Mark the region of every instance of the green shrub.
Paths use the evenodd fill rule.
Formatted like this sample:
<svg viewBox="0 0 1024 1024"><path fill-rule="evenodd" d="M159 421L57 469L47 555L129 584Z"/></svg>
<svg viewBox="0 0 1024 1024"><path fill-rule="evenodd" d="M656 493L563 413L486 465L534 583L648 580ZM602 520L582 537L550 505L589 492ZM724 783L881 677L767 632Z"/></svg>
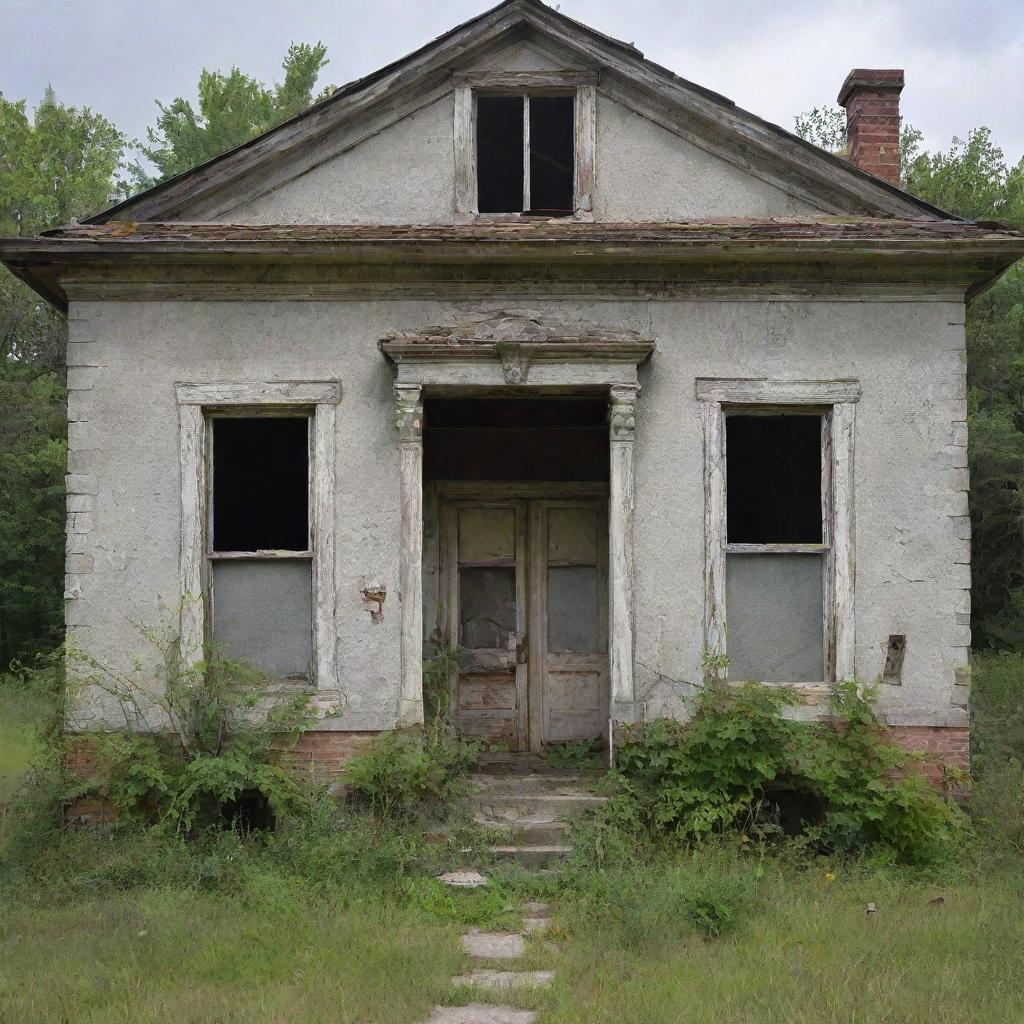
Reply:
<svg viewBox="0 0 1024 1024"><path fill-rule="evenodd" d="M1024 854L1024 765L1015 759L1011 759L988 765L977 781L971 804L972 816L983 837L1019 856Z"/></svg>
<svg viewBox="0 0 1024 1024"><path fill-rule="evenodd" d="M972 774L980 782L991 767L1000 770L1009 758L1024 763L1024 655L1014 652L977 655L972 664L971 709L971 748Z"/></svg>
<svg viewBox="0 0 1024 1024"><path fill-rule="evenodd" d="M784 716L785 710L800 700L791 690L753 683L734 686L713 682L694 697L691 721L655 720L636 731L620 746L618 772L620 799L603 812L617 816L626 827L695 841L731 828L765 833L807 829L823 849L848 851L876 847L902 862L925 861L940 855L963 828L964 817L911 769L911 754L885 741L885 731L872 709L873 691L853 683L837 685L831 699L832 722L825 724L800 723Z"/></svg>
<svg viewBox="0 0 1024 1024"><path fill-rule="evenodd" d="M315 719L307 692L276 695L263 675L246 664L224 658L215 649L208 649L203 660L184 666L172 658L165 659L157 687L142 685L134 675L114 671L75 651L69 654L74 669L68 695L74 707L91 707L98 698L119 709L122 720L114 727L90 729L86 737L96 769L86 778L69 781L65 800L94 795L110 801L124 822L144 824L168 821L186 831L236 823L262 825L304 810L308 796L299 778L280 763L282 754ZM160 650L174 650L174 645L151 633L143 633Z"/></svg>
<svg viewBox="0 0 1024 1024"><path fill-rule="evenodd" d="M345 766L345 776L353 800L366 804L377 814L385 818L443 806L461 793L466 772L476 759L478 746L464 743L446 732L438 731L426 736L422 730L387 732L377 739L371 751L353 758Z"/></svg>

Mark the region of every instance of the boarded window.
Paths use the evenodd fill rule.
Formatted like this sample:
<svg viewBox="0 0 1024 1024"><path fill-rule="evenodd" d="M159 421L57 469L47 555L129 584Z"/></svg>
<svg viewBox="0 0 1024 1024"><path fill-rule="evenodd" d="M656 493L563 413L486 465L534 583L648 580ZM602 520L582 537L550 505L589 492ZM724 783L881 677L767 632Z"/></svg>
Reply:
<svg viewBox="0 0 1024 1024"><path fill-rule="evenodd" d="M825 680L823 578L826 552L822 513L822 416L818 414L770 415L735 414L726 417L727 548L726 563L727 646L730 678L780 682L812 682Z"/></svg>
<svg viewBox="0 0 1024 1024"><path fill-rule="evenodd" d="M212 529L209 544L212 638L219 651L229 658L246 662L273 680L306 681L311 677L312 645L312 571L309 502L310 476L309 438L310 416L214 416L211 420Z"/></svg>
<svg viewBox="0 0 1024 1024"><path fill-rule="evenodd" d="M212 566L213 631L216 643L223 656L247 662L271 679L304 680L309 678L312 640L311 593L311 562L307 560L218 560Z"/></svg>
<svg viewBox="0 0 1024 1024"><path fill-rule="evenodd" d="M481 94L476 96L477 209L482 213L533 213L547 215L570 215L574 210L575 147L574 136L574 97L570 95L539 96Z"/></svg>

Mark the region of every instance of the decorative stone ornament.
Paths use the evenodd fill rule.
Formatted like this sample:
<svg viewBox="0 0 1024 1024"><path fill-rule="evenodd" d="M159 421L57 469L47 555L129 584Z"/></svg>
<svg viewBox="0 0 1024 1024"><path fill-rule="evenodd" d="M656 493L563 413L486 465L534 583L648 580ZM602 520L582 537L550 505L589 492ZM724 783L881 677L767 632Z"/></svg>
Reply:
<svg viewBox="0 0 1024 1024"><path fill-rule="evenodd" d="M419 443L422 437L423 417L422 390L419 386L401 385L395 385L396 411L396 427L399 433L400 443Z"/></svg>
<svg viewBox="0 0 1024 1024"><path fill-rule="evenodd" d="M613 385L610 389L609 414L609 422L610 440L615 441L631 442L635 440L635 408L640 386Z"/></svg>

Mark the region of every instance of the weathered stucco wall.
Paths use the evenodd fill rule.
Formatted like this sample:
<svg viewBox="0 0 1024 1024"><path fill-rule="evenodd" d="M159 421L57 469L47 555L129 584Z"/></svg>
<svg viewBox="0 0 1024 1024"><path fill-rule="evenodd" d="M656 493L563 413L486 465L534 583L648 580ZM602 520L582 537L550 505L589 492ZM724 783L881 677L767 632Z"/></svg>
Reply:
<svg viewBox="0 0 1024 1024"><path fill-rule="evenodd" d="M595 219L609 222L662 221L740 217L813 216L824 212L700 149L625 106L599 93L597 111L596 189Z"/></svg>
<svg viewBox="0 0 1024 1024"><path fill-rule="evenodd" d="M267 194L252 200L244 200L215 219L232 223L358 224L451 223L454 217L453 96L451 92L435 102L411 114L382 131Z"/></svg>
<svg viewBox="0 0 1024 1024"><path fill-rule="evenodd" d="M326 223L355 224L452 223L455 217L453 128L454 116L453 94L448 95L261 197L241 200L215 219L235 223ZM612 222L816 215L822 211L696 147L603 94L598 96L595 219Z"/></svg>
<svg viewBox="0 0 1024 1024"><path fill-rule="evenodd" d="M963 305L955 302L884 301L866 296L860 301L610 300L494 301L566 317L641 326L657 340L657 352L642 369L636 438L636 674L641 697L699 682L703 637L703 437L695 377L857 378L864 391L856 413L857 671L865 679L880 674L889 633L907 634L902 687L885 687L884 701L903 724L962 724L963 712L949 706L955 669L967 662L969 599ZM446 322L457 307L448 301L76 302L71 309L69 357L70 455L68 621L74 639L101 661L125 669L137 654L151 668L156 656L130 624L170 621L178 601L179 503L178 432L174 382L340 379L343 391L337 414L337 660L348 709L324 728L370 730L393 725L399 678L399 500L391 368L376 349L376 340L388 331ZM383 622L373 623L360 593L361 578L369 576L387 583Z"/></svg>

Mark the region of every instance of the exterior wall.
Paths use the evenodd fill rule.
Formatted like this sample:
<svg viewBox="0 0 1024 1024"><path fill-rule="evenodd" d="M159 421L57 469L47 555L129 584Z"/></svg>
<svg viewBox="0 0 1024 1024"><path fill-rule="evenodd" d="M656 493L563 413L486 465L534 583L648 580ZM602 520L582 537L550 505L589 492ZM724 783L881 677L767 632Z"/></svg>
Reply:
<svg viewBox="0 0 1024 1024"><path fill-rule="evenodd" d="M641 328L655 337L658 349L642 370L636 434L636 674L638 693L653 713L670 712L701 677L704 603L702 423L694 388L695 377L857 378L864 389L856 414L856 670L863 679L880 675L888 635L903 632L907 640L901 686L883 686L883 705L898 726L964 728L967 714L950 703L957 672L966 664L970 640L963 304L950 301L886 301L880 298L767 301L738 295L724 298L592 301L495 298L494 305ZM342 398L337 410L336 663L347 704L342 716L321 722L321 730L365 732L391 728L395 721L400 670L398 450L393 417L392 372L374 342L389 331L445 322L466 305L436 300L75 303L71 309L69 354L70 470L67 622L72 639L105 664L124 670L139 656L145 676L155 679L159 656L131 625L172 621L179 598L179 499L177 381L341 380ZM366 578L382 579L388 589L382 623L373 622L360 592Z"/></svg>
<svg viewBox="0 0 1024 1024"><path fill-rule="evenodd" d="M648 221L675 221L691 219L754 218L822 215L822 211L700 149L621 104L598 93L595 220L611 222Z"/></svg>
<svg viewBox="0 0 1024 1024"><path fill-rule="evenodd" d="M451 93L343 153L332 158L264 196L239 203L214 219L229 223L450 224L455 218L454 104ZM598 94L595 219L611 222L820 215L822 211L690 144L612 99Z"/></svg>
<svg viewBox="0 0 1024 1024"><path fill-rule="evenodd" d="M356 224L452 223L454 217L453 96L451 92L434 103L403 118L389 128L311 170L270 193L232 208L215 220L232 223L313 224L317 223Z"/></svg>

